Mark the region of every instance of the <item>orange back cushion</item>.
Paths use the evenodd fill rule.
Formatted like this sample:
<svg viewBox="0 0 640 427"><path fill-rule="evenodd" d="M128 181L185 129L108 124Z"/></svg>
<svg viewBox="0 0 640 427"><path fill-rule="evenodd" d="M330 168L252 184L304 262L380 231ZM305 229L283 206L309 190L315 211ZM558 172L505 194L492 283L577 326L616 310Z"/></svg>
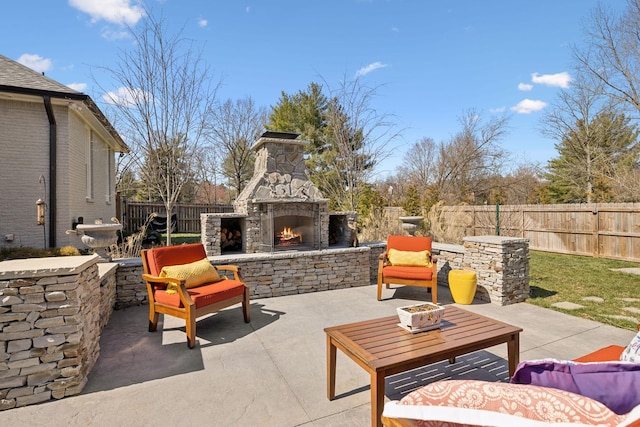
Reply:
<svg viewBox="0 0 640 427"><path fill-rule="evenodd" d="M427 250L431 253L432 246L432 242L431 237L415 236L396 235L388 236L387 245L387 249L393 248L402 251L422 251Z"/></svg>
<svg viewBox="0 0 640 427"><path fill-rule="evenodd" d="M164 266L170 266L190 263L201 260L206 257L204 246L200 243L189 244L160 247L151 249L146 252L146 258L149 271L147 273L155 276L159 276L161 271Z"/></svg>

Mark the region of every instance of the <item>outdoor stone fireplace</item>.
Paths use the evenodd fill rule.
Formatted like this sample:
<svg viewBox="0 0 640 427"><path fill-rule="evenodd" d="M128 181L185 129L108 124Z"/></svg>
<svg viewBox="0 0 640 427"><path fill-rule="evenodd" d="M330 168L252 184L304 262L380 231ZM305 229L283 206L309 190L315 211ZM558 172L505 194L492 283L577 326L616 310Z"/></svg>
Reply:
<svg viewBox="0 0 640 427"><path fill-rule="evenodd" d="M209 256L232 252L249 253L301 250L326 250L330 245L341 246L354 246L356 212L338 213L329 213L327 200L307 176L304 156L306 141L297 139L299 134L267 131L255 143L256 158L253 177L234 202L234 213L202 214L202 239Z"/></svg>

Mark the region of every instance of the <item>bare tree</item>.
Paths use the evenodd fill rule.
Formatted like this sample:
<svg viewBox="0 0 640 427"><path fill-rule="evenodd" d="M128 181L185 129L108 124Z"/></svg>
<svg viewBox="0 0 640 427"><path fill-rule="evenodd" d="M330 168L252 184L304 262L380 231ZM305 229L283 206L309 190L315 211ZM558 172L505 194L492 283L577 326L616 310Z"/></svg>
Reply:
<svg viewBox="0 0 640 427"><path fill-rule="evenodd" d="M267 115L266 107L257 107L252 98L248 97L234 102L230 99L223 103L215 106L212 116L212 120L207 129L208 134L212 141L215 149L219 151L222 159L222 171L229 184L235 191L236 195L240 193L252 175L255 154L252 149L253 142L263 133Z"/></svg>
<svg viewBox="0 0 640 427"><path fill-rule="evenodd" d="M438 146L432 138L425 137L413 144L403 158L403 164L399 168L399 175L403 177L403 181L408 182L415 185L419 192L424 195L428 187L434 183L436 175L436 167L438 163Z"/></svg>
<svg viewBox="0 0 640 427"><path fill-rule="evenodd" d="M220 152L216 149L212 147L207 147L207 149L202 150L197 159L196 174L197 187L194 201L197 203L216 204L223 203L229 203L230 198L226 189L222 184L223 179Z"/></svg>
<svg viewBox="0 0 640 427"><path fill-rule="evenodd" d="M186 183L192 182L194 164L202 148L204 131L210 115L209 106L213 104L218 85L212 85L209 76L209 69L203 62L201 53L194 50L192 42L182 38L181 32L169 36L163 18L156 19L149 13L139 30L128 28L134 40L133 47L130 51L123 50L119 56L119 62L114 68L102 67L119 86L118 91L106 93L105 100L114 106L123 132L132 148L132 154L144 182L161 197L166 209L168 221L167 232L167 244L171 245L171 233L170 220L173 209Z"/></svg>
<svg viewBox="0 0 640 427"><path fill-rule="evenodd" d="M501 139L507 134L508 116L495 116L484 122L479 114L474 110L469 110L460 120L462 128L450 141L441 143L439 147L434 185L434 191L439 199L448 204L467 202L473 203L478 199L486 199L492 187L486 178L500 173L504 163L507 159L507 154L500 144Z"/></svg>
<svg viewBox="0 0 640 427"><path fill-rule="evenodd" d="M640 112L640 0L627 0L627 8L622 15L618 16L601 4L594 8L584 27L586 42L584 47L573 47L573 53L579 72L600 82L593 90L606 94L613 99L615 104L625 105L636 113Z"/></svg>
<svg viewBox="0 0 640 427"><path fill-rule="evenodd" d="M391 115L378 112L372 105L379 88L366 86L359 79L349 80L345 77L334 90L329 89L329 101L324 115L326 122L325 134L328 147L322 154L326 167L312 171L312 177L321 189L326 197L330 198L335 209L356 211L361 197L366 190L367 183L371 181L375 165L388 156L387 145L399 136Z"/></svg>

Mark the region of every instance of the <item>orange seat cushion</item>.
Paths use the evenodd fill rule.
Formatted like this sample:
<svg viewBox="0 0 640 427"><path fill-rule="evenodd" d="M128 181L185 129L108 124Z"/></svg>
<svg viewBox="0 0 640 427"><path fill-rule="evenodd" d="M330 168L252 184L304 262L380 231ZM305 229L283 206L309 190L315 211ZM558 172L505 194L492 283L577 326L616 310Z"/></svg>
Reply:
<svg viewBox="0 0 640 427"><path fill-rule="evenodd" d="M610 345L583 356L573 360L576 362L598 362L615 361L619 361L622 353L625 349L625 347L616 345Z"/></svg>
<svg viewBox="0 0 640 427"><path fill-rule="evenodd" d="M243 294L245 287L243 283L235 280L227 279L215 283L188 289L187 291L194 302L196 309ZM164 290L156 290L155 297L156 302L176 307L183 308L178 294L169 294Z"/></svg>
<svg viewBox="0 0 640 427"><path fill-rule="evenodd" d="M383 276L386 282L387 281L393 278L401 279L418 280L432 280L433 272L432 268L428 267L404 266L385 266L383 269Z"/></svg>

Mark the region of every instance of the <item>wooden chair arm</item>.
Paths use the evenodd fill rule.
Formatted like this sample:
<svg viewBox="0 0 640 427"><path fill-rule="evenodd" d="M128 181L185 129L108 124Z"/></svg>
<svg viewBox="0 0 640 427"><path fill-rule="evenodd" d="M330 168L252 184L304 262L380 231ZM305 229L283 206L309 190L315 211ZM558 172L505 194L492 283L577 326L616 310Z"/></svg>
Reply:
<svg viewBox="0 0 640 427"><path fill-rule="evenodd" d="M236 265L215 265L216 270L223 271L228 271L232 272L235 280L245 283L240 272L240 267Z"/></svg>
<svg viewBox="0 0 640 427"><path fill-rule="evenodd" d="M154 276L149 274L143 273L142 278L147 282L150 287L155 288L155 285L162 284L168 285L168 284L172 283L177 285L177 290L179 297L181 301L184 306L194 306L195 304L191 297L188 293L185 285L187 280L183 279L180 279L168 277L164 277Z"/></svg>
<svg viewBox="0 0 640 427"><path fill-rule="evenodd" d="M218 269L216 270L231 271L236 272L240 270L239 266L235 265L215 265L214 268Z"/></svg>
<svg viewBox="0 0 640 427"><path fill-rule="evenodd" d="M142 275L142 279L152 284L165 284L173 283L179 285L187 282L183 279L179 279L168 277L164 277L154 276L150 274L144 273Z"/></svg>

